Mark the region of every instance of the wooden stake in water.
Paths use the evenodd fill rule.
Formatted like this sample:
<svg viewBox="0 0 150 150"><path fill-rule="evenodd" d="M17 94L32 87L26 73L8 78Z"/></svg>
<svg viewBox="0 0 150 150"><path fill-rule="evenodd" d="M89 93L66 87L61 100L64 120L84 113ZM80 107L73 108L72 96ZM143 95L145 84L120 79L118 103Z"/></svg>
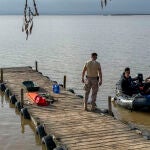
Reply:
<svg viewBox="0 0 150 150"><path fill-rule="evenodd" d="M108 110L110 115L112 115L112 109L111 100L111 96L108 96Z"/></svg>
<svg viewBox="0 0 150 150"><path fill-rule="evenodd" d="M1 81L0 81L2 84L3 80L3 69L1 67Z"/></svg>
<svg viewBox="0 0 150 150"><path fill-rule="evenodd" d="M24 93L22 88L21 90L21 104L23 107L24 103Z"/></svg>
<svg viewBox="0 0 150 150"><path fill-rule="evenodd" d="M38 73L38 63L39 62L35 61L35 69Z"/></svg>
<svg viewBox="0 0 150 150"><path fill-rule="evenodd" d="M63 86L66 90L66 74L64 77Z"/></svg>

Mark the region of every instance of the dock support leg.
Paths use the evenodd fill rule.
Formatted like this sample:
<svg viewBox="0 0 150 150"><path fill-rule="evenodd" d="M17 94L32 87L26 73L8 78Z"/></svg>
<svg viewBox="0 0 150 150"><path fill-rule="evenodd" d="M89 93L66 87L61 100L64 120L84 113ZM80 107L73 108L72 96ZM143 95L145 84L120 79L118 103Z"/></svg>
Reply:
<svg viewBox="0 0 150 150"><path fill-rule="evenodd" d="M1 81L0 82L3 83L3 69L1 67Z"/></svg>
<svg viewBox="0 0 150 150"><path fill-rule="evenodd" d="M39 62L35 61L35 69L38 73L38 63Z"/></svg>
<svg viewBox="0 0 150 150"><path fill-rule="evenodd" d="M112 110L111 100L111 96L108 96L108 111L109 115L113 115Z"/></svg>
<svg viewBox="0 0 150 150"><path fill-rule="evenodd" d="M22 88L21 91L21 104L23 108L24 102L24 92Z"/></svg>
<svg viewBox="0 0 150 150"><path fill-rule="evenodd" d="M63 86L66 90L66 74L64 77L63 84Z"/></svg>

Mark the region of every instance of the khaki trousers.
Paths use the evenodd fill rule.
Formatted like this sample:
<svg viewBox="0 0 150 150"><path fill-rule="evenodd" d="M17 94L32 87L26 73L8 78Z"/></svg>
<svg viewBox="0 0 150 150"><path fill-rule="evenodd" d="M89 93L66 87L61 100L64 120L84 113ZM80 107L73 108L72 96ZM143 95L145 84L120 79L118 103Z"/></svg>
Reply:
<svg viewBox="0 0 150 150"><path fill-rule="evenodd" d="M97 77L87 77L84 87L85 93L85 103L87 103L89 96L91 88L92 90L92 96L91 94L92 103L95 103L97 95L98 90L99 88L98 84L98 80Z"/></svg>

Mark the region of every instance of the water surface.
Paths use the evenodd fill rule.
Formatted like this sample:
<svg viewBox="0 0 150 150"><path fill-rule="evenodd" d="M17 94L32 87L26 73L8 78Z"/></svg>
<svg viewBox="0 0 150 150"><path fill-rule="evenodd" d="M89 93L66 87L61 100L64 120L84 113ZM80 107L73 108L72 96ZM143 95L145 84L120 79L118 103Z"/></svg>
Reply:
<svg viewBox="0 0 150 150"><path fill-rule="evenodd" d="M33 66L36 59L38 61L39 69L43 74L48 76L52 79L62 83L64 74L67 76L67 88L73 88L77 94L84 94L83 85L81 82L81 75L82 69L86 61L90 58L90 55L93 51L98 53L98 60L101 64L103 75L103 84L100 88L98 94L97 103L100 108L107 108L107 99L109 95L113 97L116 83L119 79L125 67L128 66L131 68L131 75L135 77L137 73L143 73L144 77L145 78L150 75L150 65L149 61L150 53L150 16L93 16L72 16L40 16L35 18L33 32L27 41L25 39L25 34L21 32L22 22L22 16L0 16L0 57L1 63L0 67L27 66ZM12 138L12 141L18 141L26 143L32 138L34 137L33 133L29 127L25 127L25 133L23 135L20 126L20 117L14 113L10 112L11 108L4 104L1 103L0 116L1 114L0 120L3 120L0 125L2 134L0 143L7 143L7 139ZM115 114L120 118L144 127L149 128L150 124L149 113L133 112L119 108L114 108ZM31 147L28 149L39 149L32 147L36 142L33 139L34 143L30 143ZM11 128L10 124L14 124L14 129L19 132L14 132ZM6 134L7 127L10 127L11 131ZM26 134L33 134L29 137L24 135ZM13 147L13 143L12 143L8 147ZM15 147L19 147L18 142ZM14 120L18 118L18 122ZM4 144L0 144L5 148ZM12 136L17 133L17 136ZM19 137L24 137L24 140Z"/></svg>
<svg viewBox="0 0 150 150"><path fill-rule="evenodd" d="M0 149L3 150L10 150L8 149L15 150L20 150L18 149L25 150L35 150L33 149L39 150L44 150L44 148L42 149L42 146L40 141L38 137L35 132L35 128L31 121L29 120L25 120L15 108L15 106L9 103L9 99L7 98L2 94L1 93L0 100L1 98L0 109Z"/></svg>

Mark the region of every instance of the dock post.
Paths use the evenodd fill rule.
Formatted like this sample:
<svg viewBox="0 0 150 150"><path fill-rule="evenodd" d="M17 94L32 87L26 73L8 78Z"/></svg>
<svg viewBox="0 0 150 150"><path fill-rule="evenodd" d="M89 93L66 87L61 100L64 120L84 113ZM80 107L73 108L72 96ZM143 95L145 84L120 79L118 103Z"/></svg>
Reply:
<svg viewBox="0 0 150 150"><path fill-rule="evenodd" d="M21 90L21 104L23 107L24 103L24 93L22 88Z"/></svg>
<svg viewBox="0 0 150 150"><path fill-rule="evenodd" d="M66 75L64 75L63 87L66 89Z"/></svg>
<svg viewBox="0 0 150 150"><path fill-rule="evenodd" d="M111 100L111 96L108 96L108 111L109 115L113 115L112 110Z"/></svg>
<svg viewBox="0 0 150 150"><path fill-rule="evenodd" d="M3 69L1 67L1 81L0 82L3 83Z"/></svg>
<svg viewBox="0 0 150 150"><path fill-rule="evenodd" d="M35 69L38 73L38 63L39 62L35 61Z"/></svg>

